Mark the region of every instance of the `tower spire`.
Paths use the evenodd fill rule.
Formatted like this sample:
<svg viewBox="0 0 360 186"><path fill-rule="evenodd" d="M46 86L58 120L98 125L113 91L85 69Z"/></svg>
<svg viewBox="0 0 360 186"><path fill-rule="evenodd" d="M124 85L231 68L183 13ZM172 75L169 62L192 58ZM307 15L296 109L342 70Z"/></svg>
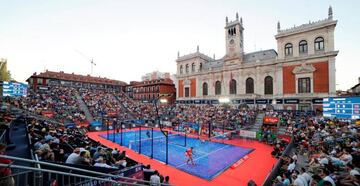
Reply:
<svg viewBox="0 0 360 186"><path fill-rule="evenodd" d="M240 23L242 26L243 22L242 17L240 17Z"/></svg>
<svg viewBox="0 0 360 186"><path fill-rule="evenodd" d="M226 20L226 24L228 24L228 17L226 15L226 19L224 20Z"/></svg>
<svg viewBox="0 0 360 186"><path fill-rule="evenodd" d="M177 56L179 59L180 55L180 52L178 51Z"/></svg>
<svg viewBox="0 0 360 186"><path fill-rule="evenodd" d="M237 11L236 14L236 20L239 20L239 16Z"/></svg>
<svg viewBox="0 0 360 186"><path fill-rule="evenodd" d="M329 6L328 13L328 18L331 19L333 18L333 11L331 6Z"/></svg>
<svg viewBox="0 0 360 186"><path fill-rule="evenodd" d="M199 45L197 45L197 52L199 52Z"/></svg>

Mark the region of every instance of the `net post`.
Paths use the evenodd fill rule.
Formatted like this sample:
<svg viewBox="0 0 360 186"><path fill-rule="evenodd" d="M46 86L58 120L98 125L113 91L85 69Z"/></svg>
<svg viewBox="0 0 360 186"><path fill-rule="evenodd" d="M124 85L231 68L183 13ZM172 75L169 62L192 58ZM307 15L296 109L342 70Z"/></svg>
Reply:
<svg viewBox="0 0 360 186"><path fill-rule="evenodd" d="M139 125L139 154L141 154L141 125Z"/></svg>
<svg viewBox="0 0 360 186"><path fill-rule="evenodd" d="M212 121L212 117L209 123L208 130L208 137L210 141L211 138L211 129Z"/></svg>
<svg viewBox="0 0 360 186"><path fill-rule="evenodd" d="M153 141L153 126L151 129L151 159L153 159L153 150L154 146Z"/></svg>
<svg viewBox="0 0 360 186"><path fill-rule="evenodd" d="M166 165L168 165L168 135L166 135Z"/></svg>
<svg viewBox="0 0 360 186"><path fill-rule="evenodd" d="M113 124L113 142L115 143L116 127L117 123L117 121L114 121Z"/></svg>
<svg viewBox="0 0 360 186"><path fill-rule="evenodd" d="M106 122L106 126L107 136L107 140L109 140L109 126L108 122ZM102 119L103 125L105 120L104 117L104 113L102 113Z"/></svg>
<svg viewBox="0 0 360 186"><path fill-rule="evenodd" d="M120 132L121 138L120 140L122 141L120 143L122 147L123 145L123 134L122 129L123 131L123 125L121 121L120 125L121 123L121 129L120 127L121 134Z"/></svg>
<svg viewBox="0 0 360 186"><path fill-rule="evenodd" d="M185 148L187 145L187 133L185 131Z"/></svg>

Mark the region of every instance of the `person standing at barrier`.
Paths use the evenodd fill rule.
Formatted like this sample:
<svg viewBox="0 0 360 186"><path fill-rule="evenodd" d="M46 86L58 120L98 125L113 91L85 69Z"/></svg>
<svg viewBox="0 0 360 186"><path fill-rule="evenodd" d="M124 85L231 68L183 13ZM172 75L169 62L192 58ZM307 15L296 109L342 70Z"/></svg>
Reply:
<svg viewBox="0 0 360 186"><path fill-rule="evenodd" d="M10 175L12 175L12 172L10 168L9 168L12 163L12 161L8 159L2 158L0 158L0 164L9 164L9 166L7 167L0 167L0 185L12 186L16 185L15 184L14 178ZM0 144L0 155L5 155L6 147L8 147L4 144Z"/></svg>
<svg viewBox="0 0 360 186"><path fill-rule="evenodd" d="M153 186L159 186L161 185L160 178L158 171L153 172L155 173L150 177L150 185Z"/></svg>

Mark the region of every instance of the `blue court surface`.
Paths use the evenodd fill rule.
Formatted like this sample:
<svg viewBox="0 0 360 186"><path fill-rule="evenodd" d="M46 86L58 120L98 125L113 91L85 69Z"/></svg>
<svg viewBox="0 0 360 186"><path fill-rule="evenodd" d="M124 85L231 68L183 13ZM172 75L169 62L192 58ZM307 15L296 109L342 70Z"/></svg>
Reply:
<svg viewBox="0 0 360 186"><path fill-rule="evenodd" d="M169 134L168 157L168 164L176 168L207 180L211 180L227 169L233 164L252 151L253 149L231 145L208 141L202 142L199 139L187 137L185 147L185 137L181 135ZM145 130L141 130L141 141L140 139L140 131L131 131L123 132L122 136L122 145L135 151L150 157L153 151L153 158L162 162L166 162L166 143L165 136L159 131L153 131L153 150L151 146L151 130ZM186 161L185 150L191 147L194 147L193 154L194 152L193 158L196 165L187 164ZM115 136L115 142L121 145L121 136L118 132ZM109 140L113 140L114 136L112 132L109 136ZM106 139L108 135L104 134L99 136ZM147 131L150 133L150 139L148 136Z"/></svg>

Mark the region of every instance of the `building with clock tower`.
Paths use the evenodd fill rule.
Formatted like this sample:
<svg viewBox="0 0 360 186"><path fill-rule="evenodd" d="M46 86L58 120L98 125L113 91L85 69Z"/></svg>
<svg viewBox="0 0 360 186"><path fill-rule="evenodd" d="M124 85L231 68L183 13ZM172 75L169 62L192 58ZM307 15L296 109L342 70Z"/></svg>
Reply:
<svg viewBox="0 0 360 186"><path fill-rule="evenodd" d="M210 57L200 52L199 45L196 52L181 56L178 52L176 81L177 95L177 103L194 104L218 103L221 98L225 98L235 104L246 104L250 106L264 106L271 104L278 109L292 109L313 110L322 108L322 97L336 96L335 83L335 59L338 53L334 46L334 32L337 22L333 17L332 7L328 8L328 16L324 19L295 26L291 28L281 29L280 22L273 28L278 30L275 36L277 44L277 50L271 49L252 52L244 52L244 27L242 19L236 14L235 19L230 21L226 16L225 23L225 54L220 58Z"/></svg>

